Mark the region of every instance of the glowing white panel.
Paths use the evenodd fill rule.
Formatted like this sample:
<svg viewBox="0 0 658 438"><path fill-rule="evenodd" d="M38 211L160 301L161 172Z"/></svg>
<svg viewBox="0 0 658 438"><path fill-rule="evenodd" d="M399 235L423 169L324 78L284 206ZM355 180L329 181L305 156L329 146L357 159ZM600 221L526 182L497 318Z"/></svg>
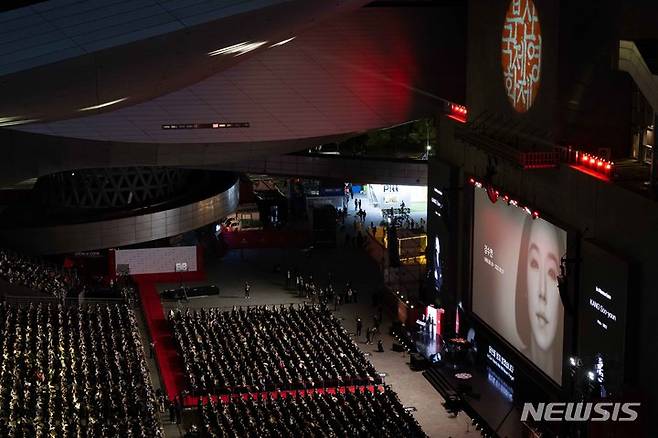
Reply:
<svg viewBox="0 0 658 438"><path fill-rule="evenodd" d="M277 43L275 43L269 46L271 48L279 46L281 46L290 42L296 38L294 35L293 37L286 39Z"/></svg>
<svg viewBox="0 0 658 438"><path fill-rule="evenodd" d="M234 54L234 56L239 56L254 50L262 46L268 42L266 41L258 41L256 42L246 41L240 43L222 48L214 51L208 52L208 55L211 56L223 55Z"/></svg>
<svg viewBox="0 0 658 438"><path fill-rule="evenodd" d="M78 111L89 111L98 109L110 106L124 101L128 99L129 98L125 97L123 98L122 98L107 102L97 105L87 107L79 109Z"/></svg>
<svg viewBox="0 0 658 438"><path fill-rule="evenodd" d="M15 116L13 117L0 117L0 127L9 126L19 125L38 121L38 119L22 119L21 116Z"/></svg>

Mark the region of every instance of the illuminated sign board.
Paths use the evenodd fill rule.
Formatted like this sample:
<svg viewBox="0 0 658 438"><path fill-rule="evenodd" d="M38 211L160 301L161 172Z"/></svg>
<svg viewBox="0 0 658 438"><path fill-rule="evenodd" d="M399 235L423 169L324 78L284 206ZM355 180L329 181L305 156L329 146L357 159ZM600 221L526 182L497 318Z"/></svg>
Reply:
<svg viewBox="0 0 658 438"><path fill-rule="evenodd" d="M497 373L488 366L486 367L487 373L487 378L489 382L504 398L510 402L514 401L513 400L513 389L505 382L499 378Z"/></svg>
<svg viewBox="0 0 658 438"><path fill-rule="evenodd" d="M587 369L593 371L602 389L605 381L605 391L609 394L616 394L622 389L625 363L626 321L629 274L629 263L613 251L599 246L594 242L585 240L582 244L581 249L582 260L581 269L581 295L579 309L578 355ZM607 371L603 377L604 362Z"/></svg>
<svg viewBox="0 0 658 438"><path fill-rule="evenodd" d="M505 18L502 36L502 54L501 58L505 89L510 102L515 110L520 113L528 111L532 105L539 89L541 74L542 38L538 14L533 0L511 0Z"/></svg>
<svg viewBox="0 0 658 438"><path fill-rule="evenodd" d="M607 330L609 322L616 322L617 318L616 314L607 309L605 304L601 303L598 299L593 298L589 298L589 305L594 309L600 313L601 318L596 318L596 322L603 330ZM598 286L595 286L595 290L598 294L611 301L612 299L611 295L606 292Z"/></svg>
<svg viewBox="0 0 658 438"><path fill-rule="evenodd" d="M494 368L502 372L503 375L513 382L514 380L514 366L501 354L493 347L490 344L487 353L487 358Z"/></svg>

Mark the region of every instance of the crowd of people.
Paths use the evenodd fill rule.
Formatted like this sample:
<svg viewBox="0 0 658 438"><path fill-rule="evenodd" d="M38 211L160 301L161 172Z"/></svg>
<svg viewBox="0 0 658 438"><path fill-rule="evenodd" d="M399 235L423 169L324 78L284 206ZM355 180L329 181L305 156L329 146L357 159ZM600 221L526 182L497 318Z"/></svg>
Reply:
<svg viewBox="0 0 658 438"><path fill-rule="evenodd" d="M414 418L403 407L393 391L387 389L383 391L362 391L331 394L326 393L284 398L271 398L261 401L239 399L226 404L209 403L200 407L201 435L216 438L241 437L365 437L418 438L426 436Z"/></svg>
<svg viewBox="0 0 658 438"><path fill-rule="evenodd" d="M296 289L299 298L306 298L313 304L319 304L322 306L328 306L333 303L335 311L340 304L358 303L358 291L352 286L351 282L347 282L343 288L338 290L334 289L331 272L329 278L324 286L315 280L312 275L304 276L296 270L293 271L289 269L286 275L286 289Z"/></svg>
<svg viewBox="0 0 658 438"><path fill-rule="evenodd" d="M185 372L192 395L270 391L278 389L296 389L377 383L381 381L373 366L355 344L337 319L322 307L313 305L285 306L261 306L236 309L225 311L215 308L208 308L197 310L170 311L169 315L178 349L183 361Z"/></svg>
<svg viewBox="0 0 658 438"><path fill-rule="evenodd" d="M60 303L17 305L4 302L0 306L0 424L0 436L5 437L162 437L163 433L158 420L155 401L133 311L125 305L64 306Z"/></svg>
<svg viewBox="0 0 658 438"><path fill-rule="evenodd" d="M26 256L10 250L4 249L0 249L0 278L11 284L19 285L61 300L72 294L76 294L83 287L73 271L68 271L51 264L47 263L43 260Z"/></svg>

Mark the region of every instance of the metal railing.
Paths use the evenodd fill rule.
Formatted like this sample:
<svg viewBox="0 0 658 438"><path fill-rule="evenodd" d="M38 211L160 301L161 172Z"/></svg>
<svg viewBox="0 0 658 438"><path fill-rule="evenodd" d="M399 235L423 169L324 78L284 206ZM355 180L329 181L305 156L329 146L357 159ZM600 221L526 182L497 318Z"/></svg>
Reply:
<svg viewBox="0 0 658 438"><path fill-rule="evenodd" d="M455 137L478 148L483 149L501 158L516 164L526 169L554 167L559 163L559 155L554 149L554 143L549 139L551 134L548 130L532 127L516 119L510 118L484 111L476 118L464 125L457 125L455 132Z"/></svg>

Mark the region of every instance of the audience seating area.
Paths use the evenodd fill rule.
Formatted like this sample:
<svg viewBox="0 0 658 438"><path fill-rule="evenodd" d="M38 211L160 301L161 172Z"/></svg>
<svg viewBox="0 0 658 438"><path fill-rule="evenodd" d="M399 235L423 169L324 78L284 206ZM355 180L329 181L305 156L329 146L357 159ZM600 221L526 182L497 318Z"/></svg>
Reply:
<svg viewBox="0 0 658 438"><path fill-rule="evenodd" d="M71 294L75 294L81 286L75 276L52 264L47 263L41 259L29 257L6 249L0 249L0 277L11 284L16 284L50 296L62 299Z"/></svg>
<svg viewBox="0 0 658 438"><path fill-rule="evenodd" d="M64 306L60 304L40 304L18 305L3 303L0 307L1 334L0 345L0 437L163 437L141 344L133 311L125 305Z"/></svg>
<svg viewBox="0 0 658 438"><path fill-rule="evenodd" d="M413 438L426 436L414 418L403 407L392 390L386 389L382 391L360 391L331 394L327 393L293 397L285 397L271 398L261 401L239 399L226 404L211 402L199 407L201 423L200 436L217 437L370 437Z"/></svg>
<svg viewBox="0 0 658 438"><path fill-rule="evenodd" d="M340 323L328 312L318 306L301 306L253 307L224 311L215 308L195 310L170 311L169 318L173 326L177 347L182 358L187 381L192 395L222 394L354 385L379 384L381 380L374 368L355 344Z"/></svg>

